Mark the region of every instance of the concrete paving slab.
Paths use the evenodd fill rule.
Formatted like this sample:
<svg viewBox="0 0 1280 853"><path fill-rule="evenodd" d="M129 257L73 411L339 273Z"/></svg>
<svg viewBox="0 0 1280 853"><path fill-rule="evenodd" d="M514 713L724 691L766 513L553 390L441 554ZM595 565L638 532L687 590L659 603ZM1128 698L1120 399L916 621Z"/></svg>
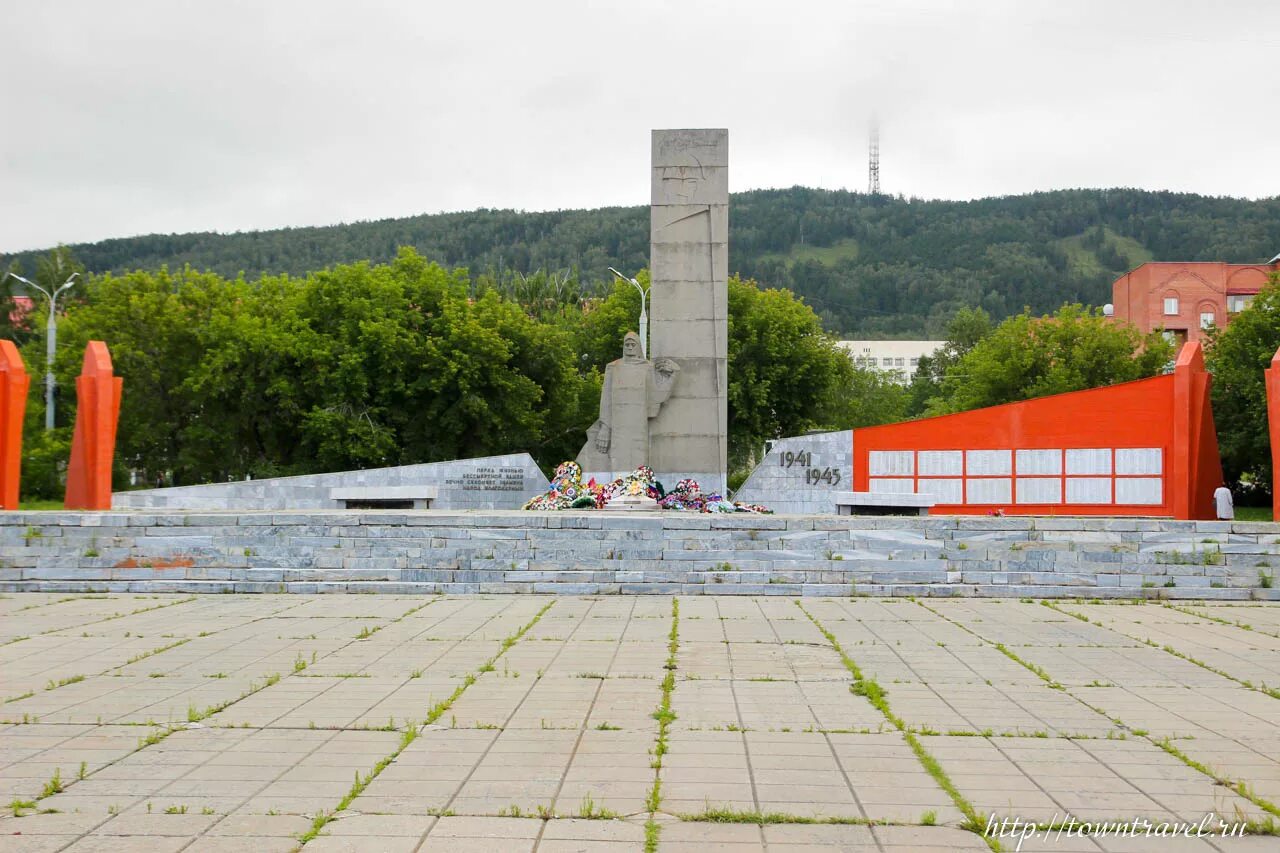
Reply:
<svg viewBox="0 0 1280 853"><path fill-rule="evenodd" d="M0 850L292 850L315 816L356 795L304 850L424 850L635 850L652 816L664 850L986 850L981 835L960 829L966 807L985 817L1197 820L1206 812L1262 818L1280 799L1280 700L1262 688L1280 675L1280 606L1270 604L1117 605L1062 601L820 598L746 595L681 597L676 621L671 597L326 595L108 596L35 593L0 598L10 643L0 650L0 730L0 796L19 801L0 818ZM1168 842L1159 849L1267 850L1274 837ZM1024 849L1147 850L1115 838L1072 838L1070 847L1024 844ZM668 673L670 717L658 722Z"/></svg>

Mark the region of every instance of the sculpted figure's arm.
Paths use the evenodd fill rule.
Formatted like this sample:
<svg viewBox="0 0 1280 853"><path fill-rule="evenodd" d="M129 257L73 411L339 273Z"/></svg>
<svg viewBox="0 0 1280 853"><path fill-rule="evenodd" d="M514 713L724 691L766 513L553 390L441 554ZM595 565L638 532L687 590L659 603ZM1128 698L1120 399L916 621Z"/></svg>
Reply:
<svg viewBox="0 0 1280 853"><path fill-rule="evenodd" d="M681 369L675 361L669 358L661 358L653 362L652 385L648 408L648 417L652 418L657 416L660 407L669 397L676 379Z"/></svg>

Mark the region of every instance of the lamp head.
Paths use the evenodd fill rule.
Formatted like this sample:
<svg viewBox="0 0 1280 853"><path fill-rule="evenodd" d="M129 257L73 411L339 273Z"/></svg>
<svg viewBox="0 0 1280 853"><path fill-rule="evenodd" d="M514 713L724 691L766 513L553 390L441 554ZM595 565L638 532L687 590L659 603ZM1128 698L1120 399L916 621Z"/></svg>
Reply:
<svg viewBox="0 0 1280 853"><path fill-rule="evenodd" d="M616 276L624 281L628 282L639 288L641 286L635 278L627 276L612 267L607 268Z"/></svg>

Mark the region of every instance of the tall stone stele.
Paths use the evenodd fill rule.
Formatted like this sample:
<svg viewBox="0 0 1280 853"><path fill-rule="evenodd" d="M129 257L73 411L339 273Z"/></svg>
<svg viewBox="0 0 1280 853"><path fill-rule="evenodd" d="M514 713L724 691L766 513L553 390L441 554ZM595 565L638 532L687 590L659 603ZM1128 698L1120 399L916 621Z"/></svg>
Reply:
<svg viewBox="0 0 1280 853"><path fill-rule="evenodd" d="M724 129L685 129L652 131L651 282L651 355L655 360L670 359L680 367L679 381L673 386L669 399L649 424L649 464L665 484L671 477L694 476L706 491L725 489L727 461L727 398L728 132Z"/></svg>

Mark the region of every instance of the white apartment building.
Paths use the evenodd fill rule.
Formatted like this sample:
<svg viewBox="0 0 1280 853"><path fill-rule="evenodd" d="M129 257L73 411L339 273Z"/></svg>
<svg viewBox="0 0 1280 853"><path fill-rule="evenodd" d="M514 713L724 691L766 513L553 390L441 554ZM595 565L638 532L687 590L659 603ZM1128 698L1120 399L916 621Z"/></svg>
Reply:
<svg viewBox="0 0 1280 853"><path fill-rule="evenodd" d="M936 340L848 340L839 342L839 346L846 351L858 366L892 374L890 378L904 384L909 383L921 357L931 355L945 345L946 341Z"/></svg>

